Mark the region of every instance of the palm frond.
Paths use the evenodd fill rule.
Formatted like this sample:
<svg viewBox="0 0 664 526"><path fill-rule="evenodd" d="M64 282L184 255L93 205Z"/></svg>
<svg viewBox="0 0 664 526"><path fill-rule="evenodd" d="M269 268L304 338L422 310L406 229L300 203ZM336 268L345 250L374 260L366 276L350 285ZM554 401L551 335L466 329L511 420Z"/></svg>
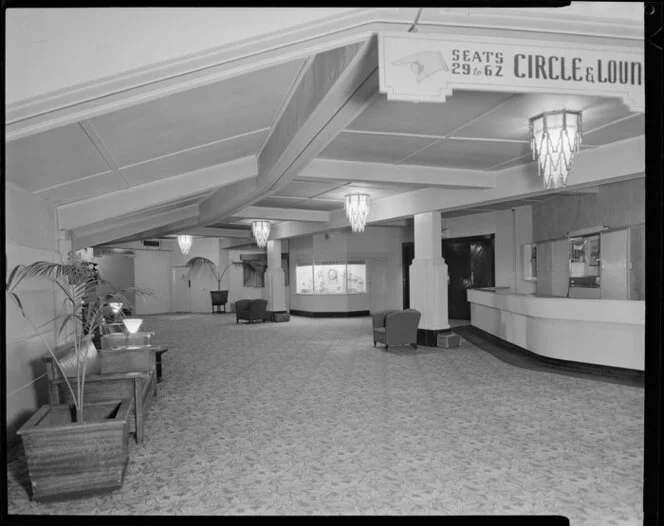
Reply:
<svg viewBox="0 0 664 526"><path fill-rule="evenodd" d="M25 277L30 278L37 277L41 277L53 280L66 276L72 272L71 265L60 263L45 261L37 261L25 267Z"/></svg>
<svg viewBox="0 0 664 526"><path fill-rule="evenodd" d="M63 332L62 331L73 318L76 317L76 313L69 313L62 317L60 324L60 325L59 333Z"/></svg>
<svg viewBox="0 0 664 526"><path fill-rule="evenodd" d="M218 282L221 278L218 265L209 259L204 257L197 256L192 258L187 262L185 266L189 268L189 273L191 276L195 276L201 272L208 272L212 274Z"/></svg>
<svg viewBox="0 0 664 526"><path fill-rule="evenodd" d="M25 265L16 265L12 270L9 275L8 279L6 283L6 291L11 292L15 289L25 276Z"/></svg>
<svg viewBox="0 0 664 526"><path fill-rule="evenodd" d="M24 309L19 297L17 294L12 292L11 295L11 296L18 306L22 313L24 313Z"/></svg>

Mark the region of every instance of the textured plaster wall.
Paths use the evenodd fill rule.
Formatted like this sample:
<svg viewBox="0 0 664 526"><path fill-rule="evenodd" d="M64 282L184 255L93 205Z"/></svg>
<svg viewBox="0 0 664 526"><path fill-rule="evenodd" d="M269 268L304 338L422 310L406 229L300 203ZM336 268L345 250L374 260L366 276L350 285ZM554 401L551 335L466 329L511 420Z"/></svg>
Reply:
<svg viewBox="0 0 664 526"><path fill-rule="evenodd" d="M7 441L15 439L15 432L32 414L38 407L47 402L45 371L41 357L47 350L39 335L52 345L58 344L53 323L47 323L56 316L56 294L53 286L42 280L33 280L22 285L18 291L26 311L37 327L44 326L37 332L24 320L11 300L6 299L6 344L5 348L6 372L6 403ZM55 210L49 203L7 182L5 200L6 248L7 272L17 264L28 264L38 260L59 261L56 244L55 223Z"/></svg>
<svg viewBox="0 0 664 526"><path fill-rule="evenodd" d="M402 305L402 243L407 240L409 231L412 240L412 229L393 227L367 227L363 233L352 233L348 230L337 230L326 234L322 233L290 240L290 277L291 281L290 308L312 312L348 312L370 310L376 310L378 303L383 308L401 309ZM298 262L308 264L312 262L321 263L327 261L344 262L349 260L364 260L367 264L367 294L345 295L297 295L295 285L295 268Z"/></svg>
<svg viewBox="0 0 664 526"><path fill-rule="evenodd" d="M533 205L532 209L533 233L533 239L537 242L562 238L566 237L567 232L596 226L606 225L612 228L618 228L640 224L645 222L645 177L640 177L633 179L600 186L597 194L555 196L549 200Z"/></svg>

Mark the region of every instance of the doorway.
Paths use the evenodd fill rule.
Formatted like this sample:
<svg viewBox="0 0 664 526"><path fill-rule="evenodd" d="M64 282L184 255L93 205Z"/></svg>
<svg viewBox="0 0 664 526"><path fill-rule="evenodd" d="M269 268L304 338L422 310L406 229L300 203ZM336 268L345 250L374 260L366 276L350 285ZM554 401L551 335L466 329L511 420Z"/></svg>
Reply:
<svg viewBox="0 0 664 526"><path fill-rule="evenodd" d="M491 287L495 286L495 257L494 244L495 234L490 235L445 239L441 240L442 255L448 267L448 318L454 319L470 320L470 306L467 300L467 289L474 288ZM414 258L414 242L407 242L402 244L403 280L403 309L410 308L409 293L409 268Z"/></svg>
<svg viewBox="0 0 664 526"><path fill-rule="evenodd" d="M381 258L372 258L368 260L368 266L367 270L368 276L369 308L371 313L385 309L389 304L388 267L388 260Z"/></svg>
<svg viewBox="0 0 664 526"><path fill-rule="evenodd" d="M180 312L191 313L191 298L190 294L191 288L191 283L188 276L189 269L185 266L174 266L172 269L172 278L171 282L172 292L171 298L172 298L171 312Z"/></svg>

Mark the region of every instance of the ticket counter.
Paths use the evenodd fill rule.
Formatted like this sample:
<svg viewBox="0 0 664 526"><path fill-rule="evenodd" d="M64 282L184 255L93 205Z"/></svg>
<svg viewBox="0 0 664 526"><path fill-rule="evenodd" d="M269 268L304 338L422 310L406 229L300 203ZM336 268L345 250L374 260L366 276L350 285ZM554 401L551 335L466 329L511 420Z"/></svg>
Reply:
<svg viewBox="0 0 664 526"><path fill-rule="evenodd" d="M531 352L551 358L644 371L645 301L545 297L534 295L516 294L497 289L468 289L468 300L471 306L471 325Z"/></svg>

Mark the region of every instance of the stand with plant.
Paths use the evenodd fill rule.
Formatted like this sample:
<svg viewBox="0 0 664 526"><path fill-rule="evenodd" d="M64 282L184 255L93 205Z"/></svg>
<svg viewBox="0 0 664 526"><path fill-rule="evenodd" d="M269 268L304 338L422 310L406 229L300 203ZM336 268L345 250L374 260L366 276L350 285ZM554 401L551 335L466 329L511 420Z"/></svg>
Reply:
<svg viewBox="0 0 664 526"><path fill-rule="evenodd" d="M42 406L17 432L22 439L33 489L33 498L41 500L105 491L120 487L127 459L128 416L131 409L132 400L122 400L85 403L85 386L91 351L95 351L92 339L111 312L107 302L109 295L112 300L130 304L125 295L132 292L141 296L153 296L149 289L134 287L118 290L99 276L93 265L70 253L67 263L39 261L26 266L18 265L11 270L6 285L6 293L44 344L65 381L73 405ZM45 279L55 285L57 290L64 295L63 313L47 323L55 322L58 336L70 343L76 365L63 364L63 355L50 344L27 314L17 291L21 283L32 279ZM113 292L102 296L95 295L98 286L110 287ZM70 377L69 368L76 370ZM67 357L72 356L67 347Z"/></svg>
<svg viewBox="0 0 664 526"><path fill-rule="evenodd" d="M209 259L204 257L196 257L190 259L186 264L189 269L189 275L194 277L200 273L214 277L217 282L217 290L210 291L212 308L212 313L219 312L218 307L223 306L225 311L225 305L228 299L229 290L221 290L221 282L227 270L231 267L244 268L247 263L240 261L234 261L230 263L221 271L219 266ZM218 309L215 311L215 306Z"/></svg>

